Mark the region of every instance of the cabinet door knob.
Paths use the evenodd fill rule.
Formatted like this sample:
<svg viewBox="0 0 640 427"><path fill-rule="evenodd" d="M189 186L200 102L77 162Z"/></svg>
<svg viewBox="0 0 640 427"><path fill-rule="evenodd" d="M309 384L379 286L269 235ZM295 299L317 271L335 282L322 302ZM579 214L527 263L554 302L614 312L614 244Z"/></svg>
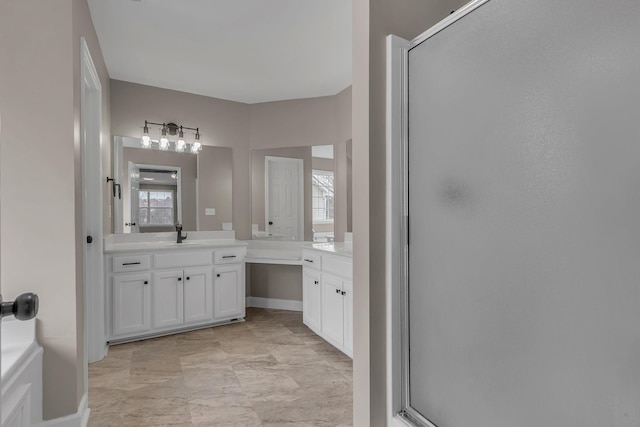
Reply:
<svg viewBox="0 0 640 427"><path fill-rule="evenodd" d="M148 281L145 280L144 283L146 286L148 283Z"/></svg>
<svg viewBox="0 0 640 427"><path fill-rule="evenodd" d="M180 277L178 277L177 280L180 281L183 279Z"/></svg>
<svg viewBox="0 0 640 427"><path fill-rule="evenodd" d="M319 284L319 281L315 280L317 281L314 281L314 284L317 284L315 285Z"/></svg>
<svg viewBox="0 0 640 427"><path fill-rule="evenodd" d="M343 296L347 294L345 293L347 292L343 291L341 293Z"/></svg>
<svg viewBox="0 0 640 427"><path fill-rule="evenodd" d="M220 277L220 274L216 274L216 277Z"/></svg>
<svg viewBox="0 0 640 427"><path fill-rule="evenodd" d="M338 289L336 289L336 293L340 294L338 293L342 292Z"/></svg>
<svg viewBox="0 0 640 427"><path fill-rule="evenodd" d="M186 280L190 280L190 277L186 277Z"/></svg>

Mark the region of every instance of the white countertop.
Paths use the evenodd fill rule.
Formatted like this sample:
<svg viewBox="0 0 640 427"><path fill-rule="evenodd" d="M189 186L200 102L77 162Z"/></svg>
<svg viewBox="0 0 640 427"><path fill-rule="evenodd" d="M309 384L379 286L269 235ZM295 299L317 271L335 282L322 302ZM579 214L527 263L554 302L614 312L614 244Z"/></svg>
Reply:
<svg viewBox="0 0 640 427"><path fill-rule="evenodd" d="M334 254L352 258L353 254L353 247L351 243L333 242L328 243L313 243L306 248L308 249L312 249L324 252L328 252Z"/></svg>
<svg viewBox="0 0 640 427"><path fill-rule="evenodd" d="M258 240L235 240L235 232L186 232L188 238L181 243L176 243L176 233L111 234L104 238L104 253L109 254L123 252L166 250L209 249L247 246L246 262L280 264L302 265L302 249L310 249L352 258L352 244L335 242L326 243Z"/></svg>
<svg viewBox="0 0 640 427"><path fill-rule="evenodd" d="M105 244L104 253L113 253L135 251L177 249L199 249L248 246L245 241L232 240L214 239L212 240L186 240L180 243L174 241L168 242L139 242L115 243Z"/></svg>
<svg viewBox="0 0 640 427"><path fill-rule="evenodd" d="M176 243L177 237L176 232L154 233L122 234L115 234L107 235L104 239L104 253L108 254L113 253L135 251L187 249L200 249L247 246L247 241L240 241L235 239L235 232L224 232L226 231L214 232L182 231L188 237L181 243Z"/></svg>

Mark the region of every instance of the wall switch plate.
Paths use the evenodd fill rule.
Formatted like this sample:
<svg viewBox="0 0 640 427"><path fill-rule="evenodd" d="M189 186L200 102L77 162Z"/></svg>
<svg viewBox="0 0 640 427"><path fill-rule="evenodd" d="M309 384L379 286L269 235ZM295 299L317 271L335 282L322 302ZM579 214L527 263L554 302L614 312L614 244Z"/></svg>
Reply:
<svg viewBox="0 0 640 427"><path fill-rule="evenodd" d="M215 208L206 208L205 211L205 215L215 215Z"/></svg>

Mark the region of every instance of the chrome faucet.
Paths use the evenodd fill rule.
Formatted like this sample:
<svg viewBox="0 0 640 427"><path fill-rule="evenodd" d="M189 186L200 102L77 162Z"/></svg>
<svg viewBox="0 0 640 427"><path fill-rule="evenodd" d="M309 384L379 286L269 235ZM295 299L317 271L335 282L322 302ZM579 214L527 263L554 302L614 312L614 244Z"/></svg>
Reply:
<svg viewBox="0 0 640 427"><path fill-rule="evenodd" d="M182 232L182 225L180 224L176 224L175 226L177 233L177 242L178 244L182 243L183 240L186 240L188 235L186 233L183 237Z"/></svg>

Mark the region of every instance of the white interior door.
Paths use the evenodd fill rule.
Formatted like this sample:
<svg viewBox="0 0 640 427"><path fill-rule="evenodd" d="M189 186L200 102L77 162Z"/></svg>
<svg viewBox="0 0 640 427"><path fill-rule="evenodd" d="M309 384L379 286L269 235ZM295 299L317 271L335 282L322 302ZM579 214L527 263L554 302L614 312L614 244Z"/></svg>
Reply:
<svg viewBox="0 0 640 427"><path fill-rule="evenodd" d="M424 425L455 427L480 426L505 427L640 426L640 262L640 191L640 129L638 122L640 107L640 49L640 2L629 1L603 2L588 0L520 0L491 0L447 26L429 32L408 49L408 295L407 392L408 405Z"/></svg>
<svg viewBox="0 0 640 427"><path fill-rule="evenodd" d="M82 175L83 207L83 276L85 295L85 343L87 363L102 359L106 353L106 327L104 309L105 294L104 285L103 248L102 242L103 232L103 196L104 186L102 172L101 149L102 97L101 84L85 42L82 38L81 49L81 122Z"/></svg>
<svg viewBox="0 0 640 427"><path fill-rule="evenodd" d="M302 194L303 190L303 159L298 159L267 156L265 160L265 181L266 185L265 194L265 230L273 236L287 240L304 240L303 219L303 210L304 198Z"/></svg>
<svg viewBox="0 0 640 427"><path fill-rule="evenodd" d="M130 209L124 213L125 219L124 233L139 233L139 202L140 180L140 166L130 161L128 163L128 175L130 194ZM128 222L127 219L127 215L129 215Z"/></svg>

